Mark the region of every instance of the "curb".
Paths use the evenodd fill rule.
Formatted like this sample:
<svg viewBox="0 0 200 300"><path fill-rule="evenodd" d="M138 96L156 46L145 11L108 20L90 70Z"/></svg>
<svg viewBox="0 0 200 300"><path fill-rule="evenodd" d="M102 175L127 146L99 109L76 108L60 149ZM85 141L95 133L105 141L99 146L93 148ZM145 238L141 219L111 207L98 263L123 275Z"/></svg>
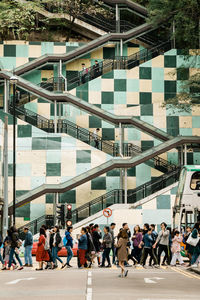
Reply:
<svg viewBox="0 0 200 300"><path fill-rule="evenodd" d="M195 273L199 275L200 275L200 268L190 268L187 270Z"/></svg>

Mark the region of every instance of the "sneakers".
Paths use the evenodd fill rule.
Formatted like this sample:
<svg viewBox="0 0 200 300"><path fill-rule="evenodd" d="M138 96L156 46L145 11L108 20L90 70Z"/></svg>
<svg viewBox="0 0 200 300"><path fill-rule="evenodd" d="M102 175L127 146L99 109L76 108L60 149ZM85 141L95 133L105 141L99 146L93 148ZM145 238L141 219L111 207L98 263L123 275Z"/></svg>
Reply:
<svg viewBox="0 0 200 300"><path fill-rule="evenodd" d="M33 267L33 265L31 264L29 264L28 267Z"/></svg>
<svg viewBox="0 0 200 300"><path fill-rule="evenodd" d="M191 268L197 268L199 266L197 264L193 264L192 266L191 264Z"/></svg>
<svg viewBox="0 0 200 300"><path fill-rule="evenodd" d="M17 269L20 270L24 269L24 267L22 266Z"/></svg>
<svg viewBox="0 0 200 300"><path fill-rule="evenodd" d="M128 270L126 270L124 275L126 278L128 274Z"/></svg>
<svg viewBox="0 0 200 300"><path fill-rule="evenodd" d="M25 267L26 267L30 266L27 264L22 265Z"/></svg>
<svg viewBox="0 0 200 300"><path fill-rule="evenodd" d="M108 265L104 268L111 268L111 265Z"/></svg>

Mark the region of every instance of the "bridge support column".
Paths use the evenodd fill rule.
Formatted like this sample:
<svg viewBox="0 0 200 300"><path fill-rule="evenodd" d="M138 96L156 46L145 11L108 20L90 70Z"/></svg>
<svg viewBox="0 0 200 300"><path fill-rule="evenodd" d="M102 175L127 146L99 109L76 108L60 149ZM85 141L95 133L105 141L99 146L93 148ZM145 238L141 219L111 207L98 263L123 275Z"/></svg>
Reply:
<svg viewBox="0 0 200 300"><path fill-rule="evenodd" d="M3 153L4 160L3 158L4 166L4 181L3 196L4 200L3 213L3 239L6 237L8 228L8 116L5 116L4 129L4 155ZM5 109L5 106L4 107Z"/></svg>
<svg viewBox="0 0 200 300"><path fill-rule="evenodd" d="M54 133L57 133L57 101L54 101Z"/></svg>
<svg viewBox="0 0 200 300"><path fill-rule="evenodd" d="M56 215L56 209L58 202L58 193L56 193L54 194L53 205L53 213L54 221L54 225L56 225L57 218L56 217L57 213Z"/></svg>
<svg viewBox="0 0 200 300"><path fill-rule="evenodd" d="M184 164L187 165L187 146L185 143L184 148Z"/></svg>
<svg viewBox="0 0 200 300"><path fill-rule="evenodd" d="M7 113L8 113L8 109L9 95L9 81L6 79L4 79L4 112Z"/></svg>
<svg viewBox="0 0 200 300"><path fill-rule="evenodd" d="M127 204L127 170L125 167L124 172L124 192L125 190L124 195L124 203Z"/></svg>

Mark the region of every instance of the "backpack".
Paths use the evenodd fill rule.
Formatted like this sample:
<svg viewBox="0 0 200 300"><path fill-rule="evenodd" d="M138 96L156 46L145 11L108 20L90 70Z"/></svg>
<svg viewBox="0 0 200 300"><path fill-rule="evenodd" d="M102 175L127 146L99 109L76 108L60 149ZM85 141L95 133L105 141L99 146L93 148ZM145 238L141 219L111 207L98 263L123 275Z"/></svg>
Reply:
<svg viewBox="0 0 200 300"><path fill-rule="evenodd" d="M45 241L44 250L48 250L49 248L49 244L47 238L45 238Z"/></svg>

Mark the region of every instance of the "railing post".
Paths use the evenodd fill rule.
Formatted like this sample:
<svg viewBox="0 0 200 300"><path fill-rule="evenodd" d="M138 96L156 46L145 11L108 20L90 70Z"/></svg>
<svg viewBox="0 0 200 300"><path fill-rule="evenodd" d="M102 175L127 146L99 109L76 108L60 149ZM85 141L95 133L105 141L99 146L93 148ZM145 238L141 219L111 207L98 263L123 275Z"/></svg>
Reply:
<svg viewBox="0 0 200 300"><path fill-rule="evenodd" d="M102 196L101 200L101 204L102 210L104 209L103 202L104 198Z"/></svg>
<svg viewBox="0 0 200 300"><path fill-rule="evenodd" d="M89 201L89 216L91 216L91 205Z"/></svg>

